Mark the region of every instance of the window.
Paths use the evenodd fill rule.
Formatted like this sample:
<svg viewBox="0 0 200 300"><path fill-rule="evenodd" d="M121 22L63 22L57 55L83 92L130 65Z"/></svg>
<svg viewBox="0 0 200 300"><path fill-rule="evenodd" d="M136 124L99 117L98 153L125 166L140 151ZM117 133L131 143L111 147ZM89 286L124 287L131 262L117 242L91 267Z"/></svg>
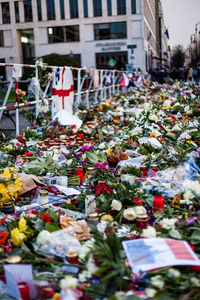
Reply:
<svg viewBox="0 0 200 300"><path fill-rule="evenodd" d="M108 16L111 16L112 14L112 0L107 0L107 12Z"/></svg>
<svg viewBox="0 0 200 300"><path fill-rule="evenodd" d="M4 47L4 40L3 31L0 31L0 47Z"/></svg>
<svg viewBox="0 0 200 300"><path fill-rule="evenodd" d="M31 22L33 21L32 14L32 1L30 0L26 1L24 1L24 16L25 22Z"/></svg>
<svg viewBox="0 0 200 300"><path fill-rule="evenodd" d="M9 2L3 2L1 3L2 7L2 16L3 24L7 24L10 23L10 11Z"/></svg>
<svg viewBox="0 0 200 300"><path fill-rule="evenodd" d="M126 14L126 0L117 0L117 13L118 15L122 15Z"/></svg>
<svg viewBox="0 0 200 300"><path fill-rule="evenodd" d="M18 1L14 1L15 16L15 22L18 23L20 22L19 11L19 6Z"/></svg>
<svg viewBox="0 0 200 300"><path fill-rule="evenodd" d="M93 0L93 5L94 17L98 16L102 16L102 1L100 0Z"/></svg>
<svg viewBox="0 0 200 300"><path fill-rule="evenodd" d="M115 22L113 23L108 23L98 24L94 24L94 30L95 40L114 39L123 39L127 37L127 35L126 22Z"/></svg>
<svg viewBox="0 0 200 300"><path fill-rule="evenodd" d="M132 14L136 14L136 0L131 0L131 6Z"/></svg>
<svg viewBox="0 0 200 300"><path fill-rule="evenodd" d="M60 0L60 11L61 19L65 19L65 13L64 0Z"/></svg>
<svg viewBox="0 0 200 300"><path fill-rule="evenodd" d="M73 18L78 18L78 0L70 0L70 17Z"/></svg>
<svg viewBox="0 0 200 300"><path fill-rule="evenodd" d="M54 0L46 0L47 6L47 19L50 20L55 20L55 7Z"/></svg>
<svg viewBox="0 0 200 300"><path fill-rule="evenodd" d="M42 21L42 13L41 0L37 0L37 9L38 17L38 21Z"/></svg>
<svg viewBox="0 0 200 300"><path fill-rule="evenodd" d="M83 0L84 16L84 17L88 17L88 1L87 0Z"/></svg>
<svg viewBox="0 0 200 300"><path fill-rule="evenodd" d="M57 43L70 42L74 42L79 41L79 25L72 25L74 26L69 26L49 27L48 30L48 39L49 43Z"/></svg>

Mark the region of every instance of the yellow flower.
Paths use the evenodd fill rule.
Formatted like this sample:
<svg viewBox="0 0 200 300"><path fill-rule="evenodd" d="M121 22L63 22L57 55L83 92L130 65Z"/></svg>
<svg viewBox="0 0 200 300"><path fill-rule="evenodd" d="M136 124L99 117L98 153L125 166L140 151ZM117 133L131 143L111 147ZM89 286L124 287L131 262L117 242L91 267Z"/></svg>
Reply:
<svg viewBox="0 0 200 300"><path fill-rule="evenodd" d="M7 176L5 177L11 178L11 174L9 168L6 168L3 174L1 175L3 176Z"/></svg>
<svg viewBox="0 0 200 300"><path fill-rule="evenodd" d="M108 150L110 152L114 151L113 150L113 149L109 147Z"/></svg>
<svg viewBox="0 0 200 300"><path fill-rule="evenodd" d="M110 223L113 222L113 217L110 215L108 214L106 214L102 216L101 219L103 221L109 221Z"/></svg>
<svg viewBox="0 0 200 300"><path fill-rule="evenodd" d="M191 145L193 142L192 140L185 141L187 142L187 143Z"/></svg>
<svg viewBox="0 0 200 300"><path fill-rule="evenodd" d="M114 123L119 123L119 120L114 120Z"/></svg>
<svg viewBox="0 0 200 300"><path fill-rule="evenodd" d="M26 231L28 227L26 224L26 220L24 218L20 218L19 223L19 230L22 232L26 232Z"/></svg>
<svg viewBox="0 0 200 300"><path fill-rule="evenodd" d="M0 184L0 194L3 194L5 192L6 188L1 182Z"/></svg>
<svg viewBox="0 0 200 300"><path fill-rule="evenodd" d="M26 238L25 234L20 232L18 228L14 228L16 229L11 230L11 239L14 245L18 247L20 246L25 239Z"/></svg>

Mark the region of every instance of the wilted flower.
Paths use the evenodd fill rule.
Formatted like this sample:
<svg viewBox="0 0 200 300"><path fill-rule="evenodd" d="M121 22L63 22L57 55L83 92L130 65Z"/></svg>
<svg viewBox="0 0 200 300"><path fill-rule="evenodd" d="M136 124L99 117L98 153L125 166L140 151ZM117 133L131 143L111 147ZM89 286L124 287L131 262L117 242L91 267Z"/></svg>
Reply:
<svg viewBox="0 0 200 300"><path fill-rule="evenodd" d="M134 209L135 208L128 208L124 210L123 215L124 218L129 221L133 221L137 217L135 212Z"/></svg>

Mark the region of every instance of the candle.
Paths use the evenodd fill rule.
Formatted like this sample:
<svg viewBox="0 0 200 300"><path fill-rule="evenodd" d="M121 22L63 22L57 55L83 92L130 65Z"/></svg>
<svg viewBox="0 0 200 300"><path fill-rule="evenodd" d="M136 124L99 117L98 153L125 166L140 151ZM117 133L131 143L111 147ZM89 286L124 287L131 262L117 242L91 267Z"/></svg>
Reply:
<svg viewBox="0 0 200 300"><path fill-rule="evenodd" d="M66 253L66 258L69 264L78 264L78 253L75 251L69 251L67 252Z"/></svg>
<svg viewBox="0 0 200 300"><path fill-rule="evenodd" d="M30 296L29 287L27 283L25 282L19 282L18 285L19 292L22 300L30 300Z"/></svg>
<svg viewBox="0 0 200 300"><path fill-rule="evenodd" d="M79 175L80 181L80 183L82 183L84 176L83 171L83 167L81 166L77 166L75 170L75 175Z"/></svg>
<svg viewBox="0 0 200 300"><path fill-rule="evenodd" d="M154 196L153 202L153 206L154 212L158 211L159 210L163 210L164 208L164 197L160 196L161 195L158 195Z"/></svg>
<svg viewBox="0 0 200 300"><path fill-rule="evenodd" d="M137 225L140 229L144 229L147 228L148 222L148 215L146 214L140 214L142 215L138 215L136 221Z"/></svg>
<svg viewBox="0 0 200 300"><path fill-rule="evenodd" d="M146 166L142 165L140 168L141 173L142 177L147 177L148 173Z"/></svg>
<svg viewBox="0 0 200 300"><path fill-rule="evenodd" d="M87 220L88 225L97 225L99 221L99 218L98 213L94 212L90 212L92 213L88 213Z"/></svg>
<svg viewBox="0 0 200 300"><path fill-rule="evenodd" d="M151 165L151 170L155 172L156 173L159 171L158 166L156 164L152 164L154 165Z"/></svg>
<svg viewBox="0 0 200 300"><path fill-rule="evenodd" d="M45 285L41 287L41 296L45 299L51 299L53 297L54 293L54 288L50 283L49 285Z"/></svg>
<svg viewBox="0 0 200 300"><path fill-rule="evenodd" d="M43 205L44 205L48 203L48 191L44 190L41 190L40 193L40 204Z"/></svg>

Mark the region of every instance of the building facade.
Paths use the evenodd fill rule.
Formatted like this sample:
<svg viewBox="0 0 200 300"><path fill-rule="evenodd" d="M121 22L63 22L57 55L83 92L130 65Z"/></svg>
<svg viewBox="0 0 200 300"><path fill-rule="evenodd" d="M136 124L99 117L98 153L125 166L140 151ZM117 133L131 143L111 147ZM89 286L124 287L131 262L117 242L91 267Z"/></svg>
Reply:
<svg viewBox="0 0 200 300"><path fill-rule="evenodd" d="M152 57L158 56L157 49L157 25L156 2L159 0L8 0L0 0L0 60L11 63L30 63L34 58L53 53L57 53L63 55L68 55L80 61L81 65L90 67L123 69L127 66L141 69L146 72L152 64Z"/></svg>

